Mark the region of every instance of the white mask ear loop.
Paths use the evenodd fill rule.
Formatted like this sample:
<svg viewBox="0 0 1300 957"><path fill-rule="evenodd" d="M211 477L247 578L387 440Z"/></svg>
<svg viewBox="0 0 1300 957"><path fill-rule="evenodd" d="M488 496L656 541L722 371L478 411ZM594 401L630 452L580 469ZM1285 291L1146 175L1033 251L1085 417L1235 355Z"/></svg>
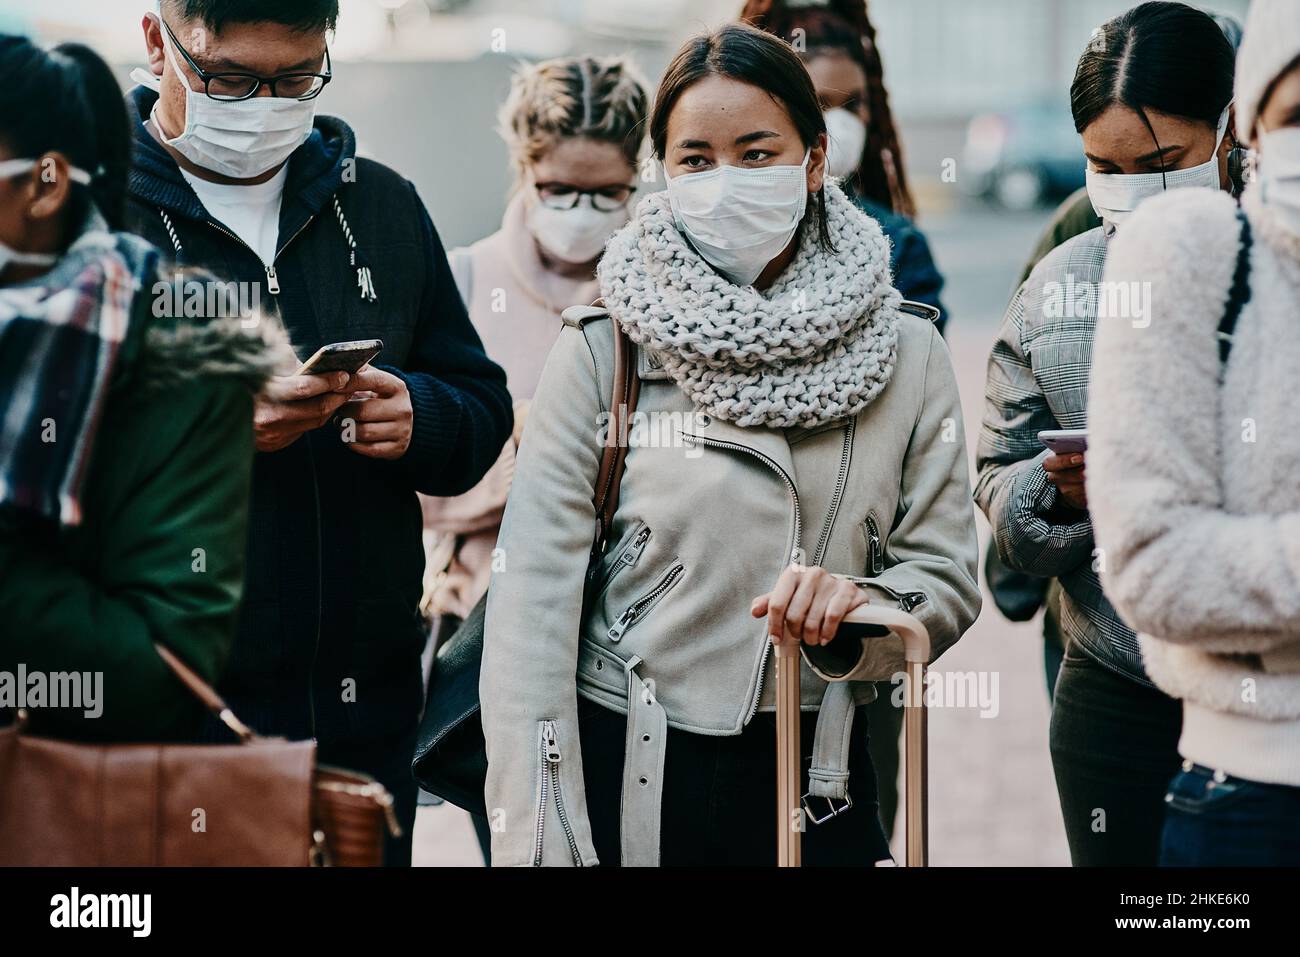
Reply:
<svg viewBox="0 0 1300 957"><path fill-rule="evenodd" d="M170 63L177 78L189 96L193 91L182 67L178 53L173 47L171 35L169 30L162 20L161 11L156 14L158 20L160 33L166 60ZM161 92L162 77L143 68L137 67L130 72L130 79L137 83L157 93Z"/></svg>
<svg viewBox="0 0 1300 957"><path fill-rule="evenodd" d="M40 160L14 159L8 161L0 162L0 179L10 179L22 175L40 164ZM89 186L93 178L92 174L78 167L68 166L68 177L75 183L82 185Z"/></svg>

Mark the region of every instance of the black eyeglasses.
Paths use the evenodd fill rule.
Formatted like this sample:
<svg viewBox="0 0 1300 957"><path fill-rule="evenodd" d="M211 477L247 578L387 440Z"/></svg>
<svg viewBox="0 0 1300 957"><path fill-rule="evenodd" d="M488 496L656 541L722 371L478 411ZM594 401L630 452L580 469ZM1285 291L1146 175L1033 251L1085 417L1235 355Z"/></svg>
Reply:
<svg viewBox="0 0 1300 957"><path fill-rule="evenodd" d="M211 99L222 101L240 101L250 99L257 95L264 86L270 87L272 97L302 100L309 100L318 96L332 79L332 67L328 46L325 52L325 73L289 73L267 78L245 73L209 73L203 70L183 47L168 24L160 18L162 25L176 48L204 85L204 92Z"/></svg>
<svg viewBox="0 0 1300 957"><path fill-rule="evenodd" d="M603 212L612 212L626 205L636 190L635 186L619 184L592 190L582 190L572 185L563 183L537 183L536 187L541 203L547 207L559 210L568 210L576 207L582 196L589 196L592 207Z"/></svg>

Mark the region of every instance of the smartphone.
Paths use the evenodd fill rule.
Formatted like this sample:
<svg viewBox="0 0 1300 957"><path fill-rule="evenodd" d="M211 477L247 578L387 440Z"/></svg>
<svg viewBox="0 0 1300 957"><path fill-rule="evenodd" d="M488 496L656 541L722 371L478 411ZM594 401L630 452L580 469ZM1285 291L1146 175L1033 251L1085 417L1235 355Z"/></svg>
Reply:
<svg viewBox="0 0 1300 957"><path fill-rule="evenodd" d="M383 348L383 341L376 339L334 343L322 347L296 371L296 375L320 374L343 371L351 374L356 373L381 353Z"/></svg>
<svg viewBox="0 0 1300 957"><path fill-rule="evenodd" d="M1087 448L1087 429L1067 429L1065 430L1043 430L1038 433L1038 439L1046 447L1058 455L1076 454L1085 452Z"/></svg>

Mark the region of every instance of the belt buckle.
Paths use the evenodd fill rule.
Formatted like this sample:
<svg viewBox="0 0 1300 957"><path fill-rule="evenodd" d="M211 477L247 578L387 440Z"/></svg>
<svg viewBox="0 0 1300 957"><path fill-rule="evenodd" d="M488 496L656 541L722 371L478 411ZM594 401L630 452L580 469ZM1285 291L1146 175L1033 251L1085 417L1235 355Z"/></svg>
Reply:
<svg viewBox="0 0 1300 957"><path fill-rule="evenodd" d="M853 804L850 794L846 793L843 803L837 806L834 798L826 797L822 798L827 804L830 812L820 817L813 813L809 805L809 798L813 796L810 791L801 796L801 805L813 824L819 825L851 809Z"/></svg>

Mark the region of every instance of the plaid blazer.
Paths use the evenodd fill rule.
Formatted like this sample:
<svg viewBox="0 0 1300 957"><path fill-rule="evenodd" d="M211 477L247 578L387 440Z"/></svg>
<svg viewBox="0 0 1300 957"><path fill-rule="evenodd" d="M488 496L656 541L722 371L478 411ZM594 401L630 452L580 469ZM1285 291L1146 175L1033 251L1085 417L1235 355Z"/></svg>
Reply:
<svg viewBox="0 0 1300 957"><path fill-rule="evenodd" d="M1008 308L989 359L983 420L977 451L976 500L989 519L1000 558L1010 567L1035 575L1058 578L1062 584L1061 625L1064 634L1101 662L1147 685L1136 638L1105 597L1099 579L1091 522L1085 517L1075 522L1055 508L1058 496L1041 463L1050 454L1037 439L1039 430L1086 427L1087 398L1098 299L1095 293L1101 281L1108 243L1103 228L1099 227L1068 240L1043 259L1017 291Z"/></svg>

